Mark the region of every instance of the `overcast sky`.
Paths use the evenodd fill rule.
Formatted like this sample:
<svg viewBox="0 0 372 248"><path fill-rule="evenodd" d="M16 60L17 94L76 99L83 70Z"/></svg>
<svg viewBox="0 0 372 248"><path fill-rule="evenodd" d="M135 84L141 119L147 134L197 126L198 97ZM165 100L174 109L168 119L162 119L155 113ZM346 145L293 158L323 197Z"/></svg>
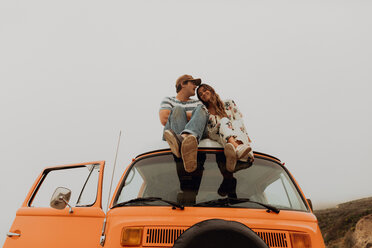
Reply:
<svg viewBox="0 0 372 248"><path fill-rule="evenodd" d="M0 5L0 150L1 154L0 191L1 198L0 229L1 246L14 218L30 187L43 168L48 166L102 160L107 160L105 180L110 179L119 131L123 132L114 184L135 155L159 147L162 129L158 117L159 103L164 96L175 95L175 80L182 74L190 74L213 86L223 99L234 99L242 113L255 150L276 156L283 161L301 186L307 198L311 198L316 208L372 195L372 165L370 157L372 149L372 45L372 2L359 0L347 1L314 0L310 1L255 1L251 0L153 1L87 1L83 0L51 1L1 0Z"/></svg>

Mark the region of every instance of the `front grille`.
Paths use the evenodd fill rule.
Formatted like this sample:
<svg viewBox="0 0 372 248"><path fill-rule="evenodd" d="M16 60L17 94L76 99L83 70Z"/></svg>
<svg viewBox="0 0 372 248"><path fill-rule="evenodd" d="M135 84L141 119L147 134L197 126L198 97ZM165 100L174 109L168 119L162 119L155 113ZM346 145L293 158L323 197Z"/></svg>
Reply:
<svg viewBox="0 0 372 248"><path fill-rule="evenodd" d="M188 228L186 227L174 227L170 228L166 227L146 227L144 231L144 246L149 246L147 245L156 246L173 245L173 244L178 237Z"/></svg>
<svg viewBox="0 0 372 248"><path fill-rule="evenodd" d="M288 234L287 232L273 231L255 231L258 236L265 241L266 244L271 248L285 248L289 247L288 244L289 239L288 238Z"/></svg>
<svg viewBox="0 0 372 248"><path fill-rule="evenodd" d="M167 246L172 246L177 239L188 227L145 227L144 229L143 246L150 246L154 247ZM288 232L283 231L261 230L252 230L271 248L290 248Z"/></svg>

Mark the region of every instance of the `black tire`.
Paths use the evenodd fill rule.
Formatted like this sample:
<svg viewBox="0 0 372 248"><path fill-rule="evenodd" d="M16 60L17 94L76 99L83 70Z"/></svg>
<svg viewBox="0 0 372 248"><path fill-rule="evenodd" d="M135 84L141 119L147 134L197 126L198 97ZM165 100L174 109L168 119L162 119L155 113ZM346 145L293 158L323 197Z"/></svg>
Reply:
<svg viewBox="0 0 372 248"><path fill-rule="evenodd" d="M224 248L228 247L235 248L269 248L269 246L254 232L249 228L243 224L238 222L219 219L211 219L205 221L199 222L188 229L181 235L177 239L174 244L173 248Z"/></svg>

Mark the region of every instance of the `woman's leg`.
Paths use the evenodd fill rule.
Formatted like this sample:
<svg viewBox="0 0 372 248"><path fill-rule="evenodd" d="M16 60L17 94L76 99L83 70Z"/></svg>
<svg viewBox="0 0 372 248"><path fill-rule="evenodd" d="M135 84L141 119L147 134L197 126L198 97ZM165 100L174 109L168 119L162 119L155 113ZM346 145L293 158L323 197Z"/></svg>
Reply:
<svg viewBox="0 0 372 248"><path fill-rule="evenodd" d="M218 142L224 146L224 152L226 159L226 169L230 172L234 172L237 160L236 151L235 147L233 143L236 143L234 136L234 132L231 121L227 118L225 117L220 119L219 126L220 126L219 130L220 142Z"/></svg>
<svg viewBox="0 0 372 248"><path fill-rule="evenodd" d="M222 118L220 121L220 143L224 143L224 148L227 144L231 144L235 150L235 153L238 160L247 161L250 153L252 149L249 144L248 137L244 131L246 130L241 127L243 124L238 121L231 121L227 118ZM227 154L232 154L232 149L230 146L228 149L229 153ZM232 164L226 163L230 165ZM227 160L230 161L230 159Z"/></svg>
<svg viewBox="0 0 372 248"><path fill-rule="evenodd" d="M219 126L219 133L220 139L219 143L223 145L224 147L227 143L231 143L234 139L236 137L234 128L233 127L232 123L228 118L224 117L225 118L221 118L218 124Z"/></svg>
<svg viewBox="0 0 372 248"><path fill-rule="evenodd" d="M238 140L233 136L232 136L227 139L227 143L231 143L236 149L239 145L243 144L243 142L239 140Z"/></svg>
<svg viewBox="0 0 372 248"><path fill-rule="evenodd" d="M238 160L245 162L249 160L252 161L254 160L252 149L250 145L251 141L246 131L246 129L242 120L234 120L233 122L232 120L232 125L235 131L236 135L236 139L238 143L242 143L237 148L236 147L237 151Z"/></svg>

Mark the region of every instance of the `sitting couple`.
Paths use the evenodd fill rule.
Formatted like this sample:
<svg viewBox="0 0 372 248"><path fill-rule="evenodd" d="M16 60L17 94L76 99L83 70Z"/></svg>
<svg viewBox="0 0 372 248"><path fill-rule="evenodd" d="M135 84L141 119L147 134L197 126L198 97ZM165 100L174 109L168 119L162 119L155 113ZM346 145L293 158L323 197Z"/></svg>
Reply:
<svg viewBox="0 0 372 248"><path fill-rule="evenodd" d="M197 166L197 151L199 141L203 138L209 138L218 142L224 147L224 152L226 159L226 169L231 172L234 172L237 160L244 161L253 161L254 157L250 145L251 141L247 133L243 123L242 116L233 100L221 101L219 96L212 87L206 84L201 84L201 79L195 79L189 75L183 75L176 80L176 89L177 95L174 97L165 97L161 103L159 114L161 123L164 127L163 139L167 141L173 154L178 158L182 157L184 167L187 172L192 172L196 170ZM190 97L195 95L195 89L197 93L198 100L190 99Z"/></svg>

